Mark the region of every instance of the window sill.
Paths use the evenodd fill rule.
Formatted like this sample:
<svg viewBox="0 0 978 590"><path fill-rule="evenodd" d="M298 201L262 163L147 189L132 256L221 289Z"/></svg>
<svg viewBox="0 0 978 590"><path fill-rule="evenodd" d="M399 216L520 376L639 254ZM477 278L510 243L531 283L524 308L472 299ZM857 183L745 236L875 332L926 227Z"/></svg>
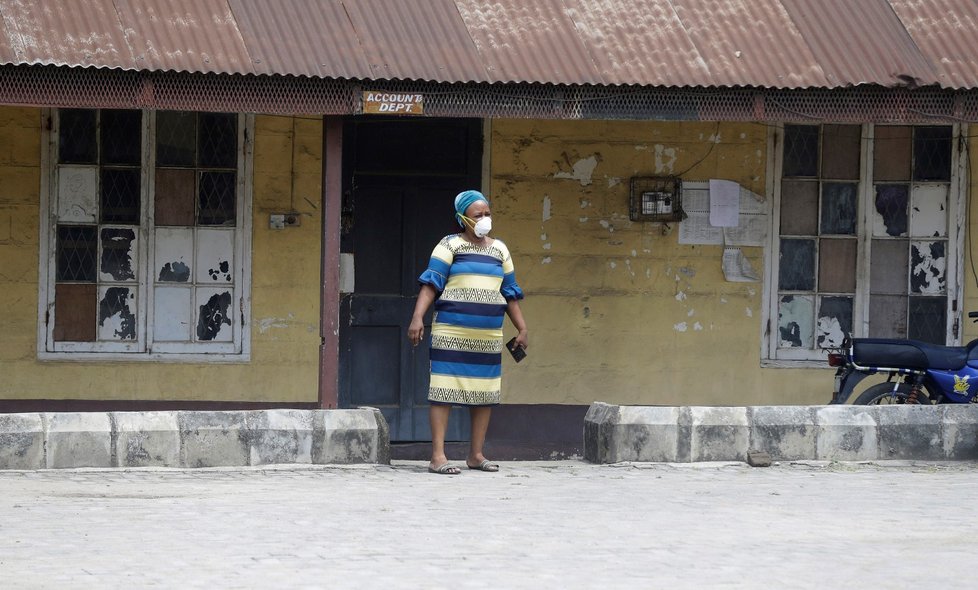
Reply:
<svg viewBox="0 0 978 590"><path fill-rule="evenodd" d="M147 362L181 364L246 364L251 362L250 353L230 354L223 354L189 353L185 354L169 353L109 353L49 352L38 352L38 360L42 362L58 362L79 363L92 362L96 363L109 362L129 362L136 363Z"/></svg>
<svg viewBox="0 0 978 590"><path fill-rule="evenodd" d="M762 359L760 363L761 368L792 369L836 369L833 367L829 366L827 360L796 360L774 359Z"/></svg>

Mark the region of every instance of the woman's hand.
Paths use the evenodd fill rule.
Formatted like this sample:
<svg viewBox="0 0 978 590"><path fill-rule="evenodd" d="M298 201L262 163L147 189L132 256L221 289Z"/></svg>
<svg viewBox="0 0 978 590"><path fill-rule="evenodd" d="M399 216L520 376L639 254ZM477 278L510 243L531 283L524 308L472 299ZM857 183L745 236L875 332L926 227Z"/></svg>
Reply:
<svg viewBox="0 0 978 590"><path fill-rule="evenodd" d="M422 318L413 317L408 329L408 338L413 346L417 346L421 341L424 335L424 326Z"/></svg>
<svg viewBox="0 0 978 590"><path fill-rule="evenodd" d="M515 345L523 348L524 349L528 349L528 333L526 329L519 331L516 337Z"/></svg>

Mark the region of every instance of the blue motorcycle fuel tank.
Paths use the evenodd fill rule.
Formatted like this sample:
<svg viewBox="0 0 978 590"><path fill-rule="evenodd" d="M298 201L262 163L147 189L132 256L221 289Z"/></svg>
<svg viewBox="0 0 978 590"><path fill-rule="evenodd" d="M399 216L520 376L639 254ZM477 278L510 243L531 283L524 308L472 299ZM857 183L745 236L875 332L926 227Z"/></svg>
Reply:
<svg viewBox="0 0 978 590"><path fill-rule="evenodd" d="M927 370L929 375L944 393L950 401L958 403L968 403L978 392L978 359L974 360L969 360L967 365L958 371L940 370Z"/></svg>

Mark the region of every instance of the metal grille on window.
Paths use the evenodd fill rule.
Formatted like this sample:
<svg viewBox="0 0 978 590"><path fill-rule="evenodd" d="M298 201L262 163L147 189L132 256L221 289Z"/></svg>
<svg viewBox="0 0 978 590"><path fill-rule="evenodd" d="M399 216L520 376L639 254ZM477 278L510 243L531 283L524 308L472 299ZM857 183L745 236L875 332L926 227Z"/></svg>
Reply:
<svg viewBox="0 0 978 590"><path fill-rule="evenodd" d="M952 129L947 127L876 126L874 143L874 198L871 261L869 337L911 338L944 345L947 337L947 291L948 209L952 154L951 145Z"/></svg>
<svg viewBox="0 0 978 590"><path fill-rule="evenodd" d="M780 254L778 276L778 348L810 350L837 347L852 331L856 282L858 189L861 133L859 125L785 125L781 185Z"/></svg>
<svg viewBox="0 0 978 590"><path fill-rule="evenodd" d="M234 317L237 297L234 275L234 254L238 196L237 157L239 148L237 115L232 114L179 112L168 111L156 113L156 214L154 276L154 341L162 343L191 343L232 342L234 335Z"/></svg>
<svg viewBox="0 0 978 590"><path fill-rule="evenodd" d="M53 334L54 342L132 342L138 339L136 320L138 309L138 240L141 215L141 197L140 176L142 119L140 110L105 111L64 109L57 112L56 204L57 222L55 233L55 308Z"/></svg>

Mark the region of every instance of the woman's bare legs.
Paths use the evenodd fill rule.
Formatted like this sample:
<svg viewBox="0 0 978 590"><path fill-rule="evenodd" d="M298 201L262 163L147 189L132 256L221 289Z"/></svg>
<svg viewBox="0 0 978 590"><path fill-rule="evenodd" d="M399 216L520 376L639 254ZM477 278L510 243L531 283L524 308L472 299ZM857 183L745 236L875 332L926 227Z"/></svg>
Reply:
<svg viewBox="0 0 978 590"><path fill-rule="evenodd" d="M445 438L451 409L451 405L439 404L430 404L429 416L432 438L432 454L430 464L430 468L438 468L448 462L444 447ZM452 473L459 473L458 469L453 467Z"/></svg>
<svg viewBox="0 0 978 590"><path fill-rule="evenodd" d="M492 410L491 406L474 406L469 408L471 421L471 438L470 449L466 464L471 467L477 467L485 461L486 459L483 453L483 448L490 419Z"/></svg>

